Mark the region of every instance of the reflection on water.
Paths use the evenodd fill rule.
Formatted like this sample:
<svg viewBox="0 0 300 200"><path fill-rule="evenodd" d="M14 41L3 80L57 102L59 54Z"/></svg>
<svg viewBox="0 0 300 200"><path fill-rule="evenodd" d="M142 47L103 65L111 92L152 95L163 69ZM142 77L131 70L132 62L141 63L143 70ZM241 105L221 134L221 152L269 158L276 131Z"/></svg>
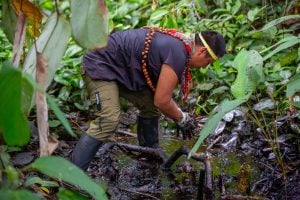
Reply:
<svg viewBox="0 0 300 200"><path fill-rule="evenodd" d="M172 166L171 171L167 172L160 169L153 164L142 164L136 160L122 153L116 153L119 162L117 167L123 175L132 177L127 177L125 183L121 183L125 187L138 187L138 190L142 190L143 186L149 188L153 187L152 195L162 199L196 199L197 197L199 170L205 166L200 162L189 160L184 156L177 160ZM220 197L220 190L218 186L221 177L227 193L234 194L242 194L250 191L251 183L258 179L258 171L250 156L246 156L240 152L226 152L222 149L214 149L211 160L213 177L214 193L216 198ZM168 156L169 156L175 151L183 145L184 145L191 149L196 141L191 140L185 141L176 138L172 136L165 136L160 139L160 145ZM122 141L130 144L137 144L137 138L122 138ZM145 196L134 194L135 198L145 198ZM205 147L204 147L199 151L205 151Z"/></svg>

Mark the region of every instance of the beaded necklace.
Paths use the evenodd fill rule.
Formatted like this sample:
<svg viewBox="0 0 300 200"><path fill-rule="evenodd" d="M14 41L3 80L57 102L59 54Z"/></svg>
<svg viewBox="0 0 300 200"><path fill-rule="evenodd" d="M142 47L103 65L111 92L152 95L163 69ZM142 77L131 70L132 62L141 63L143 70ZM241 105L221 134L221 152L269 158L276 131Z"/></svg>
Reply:
<svg viewBox="0 0 300 200"><path fill-rule="evenodd" d="M174 29L167 29L152 27L142 27L148 29L149 29L149 31L146 35L145 43L143 52L142 53L141 67L147 84L154 93L156 89L156 88L153 83L153 82L150 77L148 69L147 62L150 46L151 43L154 36L156 32L158 32L169 35L180 40L184 45L186 49L188 56L188 58L186 62L186 66L184 70L181 82L181 92L183 96L183 100L186 100L188 96L189 90L189 86L191 78L191 75L188 64L188 60L190 57L193 50L193 43L186 38L184 37L183 33L180 32Z"/></svg>

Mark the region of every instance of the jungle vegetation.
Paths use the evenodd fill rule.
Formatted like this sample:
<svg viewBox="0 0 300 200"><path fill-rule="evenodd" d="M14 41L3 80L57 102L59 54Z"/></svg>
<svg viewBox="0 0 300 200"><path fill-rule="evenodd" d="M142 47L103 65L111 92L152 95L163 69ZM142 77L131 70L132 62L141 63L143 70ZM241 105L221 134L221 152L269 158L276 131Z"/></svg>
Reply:
<svg viewBox="0 0 300 200"><path fill-rule="evenodd" d="M90 103L86 98L80 73L81 58L85 50L105 45L107 36L110 32L146 26L156 26L179 29L184 32L193 33L208 29L217 30L223 34L227 42L227 54L207 68L192 72L194 88L191 92L191 97L197 100L193 102L196 114L209 116L208 120L201 131L200 136L191 151L190 156L196 152L208 135L214 131L225 114L241 105L248 108L249 117L261 131L262 136L266 139L276 156L276 161L281 167L282 177L287 177L287 165L281 157L277 128L273 123L279 116L296 115L299 120L300 94L300 2L296 0L185 0L98 0L69 0L1 0L0 59L0 173L0 195L6 199L41 199L39 195L31 192L33 185L38 183L41 190L47 191L52 187L60 187L55 195L60 199L79 198L79 194L58 183L60 180L77 185L96 199L107 199L104 189L65 159L55 156L50 156L57 146L60 135L53 130L60 127L71 137L76 137L77 132L73 130L67 115L75 110L88 113ZM28 121L36 120L39 129L40 157L24 168L16 168L10 161L10 153L18 151L30 143L30 129ZM295 130L294 137L298 142L298 149L300 149L299 137L300 126L291 120L290 125ZM254 111L253 106L262 102L267 102L263 108ZM37 171L44 175L31 177L23 174ZM53 179L44 179L45 175Z"/></svg>

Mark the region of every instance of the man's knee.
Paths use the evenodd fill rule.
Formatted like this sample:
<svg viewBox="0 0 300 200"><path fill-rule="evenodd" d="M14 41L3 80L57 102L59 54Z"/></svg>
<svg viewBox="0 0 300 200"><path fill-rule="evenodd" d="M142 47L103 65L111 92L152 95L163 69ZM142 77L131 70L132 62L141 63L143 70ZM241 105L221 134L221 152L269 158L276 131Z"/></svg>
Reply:
<svg viewBox="0 0 300 200"><path fill-rule="evenodd" d="M116 114L109 117L101 117L101 116L90 122L89 128L87 131L88 134L97 139L102 140L106 140L110 138L112 136L116 129L119 122L119 113L114 113Z"/></svg>

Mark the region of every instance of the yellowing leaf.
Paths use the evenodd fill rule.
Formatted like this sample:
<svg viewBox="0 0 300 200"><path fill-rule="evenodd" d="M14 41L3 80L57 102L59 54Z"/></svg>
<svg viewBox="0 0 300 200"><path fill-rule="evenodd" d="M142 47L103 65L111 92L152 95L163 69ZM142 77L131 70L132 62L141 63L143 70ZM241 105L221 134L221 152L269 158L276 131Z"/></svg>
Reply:
<svg viewBox="0 0 300 200"><path fill-rule="evenodd" d="M32 37L36 37L40 36L40 32L39 30L41 26L41 24L33 22L34 21L29 20L28 22L27 29L27 33Z"/></svg>
<svg viewBox="0 0 300 200"><path fill-rule="evenodd" d="M49 194L51 192L45 187L41 186L40 189L46 193Z"/></svg>
<svg viewBox="0 0 300 200"><path fill-rule="evenodd" d="M27 0L13 0L13 4L17 15L19 15L20 12L24 13L28 18L29 22L29 34L36 37L40 35L39 29L40 29L42 22L42 15L39 9L32 3Z"/></svg>

